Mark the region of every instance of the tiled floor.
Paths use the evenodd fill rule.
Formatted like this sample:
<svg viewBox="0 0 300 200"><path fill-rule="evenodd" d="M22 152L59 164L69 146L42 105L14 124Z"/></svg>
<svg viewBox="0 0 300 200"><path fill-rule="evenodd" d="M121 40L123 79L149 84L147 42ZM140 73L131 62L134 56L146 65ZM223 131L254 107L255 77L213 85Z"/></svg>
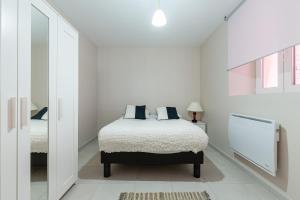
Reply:
<svg viewBox="0 0 300 200"><path fill-rule="evenodd" d="M280 200L280 199L267 190L259 181L252 177L248 173L213 149L208 147L205 154L219 169L224 175L223 181L215 182L174 182L168 181L164 182L160 181L121 181L99 180L79 180L77 184L63 197L63 200L118 200L119 192L131 192L135 191L140 192L169 192L174 191L178 192L191 191L202 191L206 190L210 195L213 200ZM87 163L95 154L98 150L98 145L97 140L95 140L82 149L79 153L79 169ZM205 174L210 172L201 172Z"/></svg>

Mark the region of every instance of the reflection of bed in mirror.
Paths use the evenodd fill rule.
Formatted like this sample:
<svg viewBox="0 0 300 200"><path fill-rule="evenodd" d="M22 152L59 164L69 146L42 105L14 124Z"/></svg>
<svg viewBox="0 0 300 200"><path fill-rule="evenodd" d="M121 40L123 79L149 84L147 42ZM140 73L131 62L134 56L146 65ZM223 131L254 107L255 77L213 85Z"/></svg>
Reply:
<svg viewBox="0 0 300 200"><path fill-rule="evenodd" d="M32 1L33 3L31 9L31 115L30 128L31 152L31 200L35 200L48 199L48 157L49 153L48 146L49 131L48 126L49 123L48 118L49 94L49 62L51 61L49 44L51 31L49 30L50 26L47 6L43 5L41 1Z"/></svg>
<svg viewBox="0 0 300 200"><path fill-rule="evenodd" d="M47 120L37 119L31 119L30 133L31 143L31 181L34 182L40 182L47 181L47 166L48 144L48 122Z"/></svg>
<svg viewBox="0 0 300 200"><path fill-rule="evenodd" d="M31 122L30 132L31 144L31 153L47 153L48 151L48 121L46 120L42 120L32 119Z"/></svg>

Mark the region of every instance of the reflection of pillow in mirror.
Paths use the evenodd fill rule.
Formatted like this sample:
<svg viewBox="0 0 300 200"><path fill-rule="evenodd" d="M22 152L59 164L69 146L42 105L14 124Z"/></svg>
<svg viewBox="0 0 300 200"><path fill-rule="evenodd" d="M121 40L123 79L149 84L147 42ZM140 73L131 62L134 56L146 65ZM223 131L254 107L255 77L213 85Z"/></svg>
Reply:
<svg viewBox="0 0 300 200"><path fill-rule="evenodd" d="M41 119L44 120L48 120L48 111L45 113L44 114Z"/></svg>
<svg viewBox="0 0 300 200"><path fill-rule="evenodd" d="M32 101L31 104L31 111L35 111L38 110L38 106L33 103Z"/></svg>
<svg viewBox="0 0 300 200"><path fill-rule="evenodd" d="M48 107L44 107L43 109L38 112L38 113L31 117L31 119L37 119L41 120L44 114L48 111Z"/></svg>

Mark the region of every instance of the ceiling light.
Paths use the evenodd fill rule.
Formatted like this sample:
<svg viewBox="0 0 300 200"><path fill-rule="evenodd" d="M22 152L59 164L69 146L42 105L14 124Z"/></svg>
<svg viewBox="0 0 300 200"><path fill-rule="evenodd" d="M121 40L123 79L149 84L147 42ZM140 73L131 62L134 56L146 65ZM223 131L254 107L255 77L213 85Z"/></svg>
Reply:
<svg viewBox="0 0 300 200"><path fill-rule="evenodd" d="M161 27L166 25L167 24L167 20L165 15L163 11L160 8L160 1L158 1L158 8L155 12L152 19L152 25L156 27Z"/></svg>

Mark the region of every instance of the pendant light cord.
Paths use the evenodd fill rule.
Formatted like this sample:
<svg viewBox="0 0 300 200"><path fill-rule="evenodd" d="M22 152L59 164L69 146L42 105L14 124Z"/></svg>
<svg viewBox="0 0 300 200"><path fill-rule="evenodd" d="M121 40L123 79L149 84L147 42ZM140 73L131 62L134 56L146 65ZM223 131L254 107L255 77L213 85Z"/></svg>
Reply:
<svg viewBox="0 0 300 200"><path fill-rule="evenodd" d="M157 1L158 5L158 9L160 9L160 0Z"/></svg>

